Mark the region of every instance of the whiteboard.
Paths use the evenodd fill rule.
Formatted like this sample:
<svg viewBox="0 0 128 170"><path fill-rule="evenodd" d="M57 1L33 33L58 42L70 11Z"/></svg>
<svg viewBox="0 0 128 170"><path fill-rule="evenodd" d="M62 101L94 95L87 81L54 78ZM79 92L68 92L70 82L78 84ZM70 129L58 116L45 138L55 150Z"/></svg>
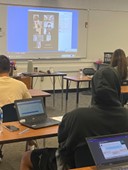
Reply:
<svg viewBox="0 0 128 170"><path fill-rule="evenodd" d="M89 22L88 35L89 39L88 44L88 56L97 57L97 59L101 56L103 56L104 52L113 52L115 49L120 48L124 49L127 54L128 52L128 12L122 11L110 11L94 10L90 10L89 13Z"/></svg>

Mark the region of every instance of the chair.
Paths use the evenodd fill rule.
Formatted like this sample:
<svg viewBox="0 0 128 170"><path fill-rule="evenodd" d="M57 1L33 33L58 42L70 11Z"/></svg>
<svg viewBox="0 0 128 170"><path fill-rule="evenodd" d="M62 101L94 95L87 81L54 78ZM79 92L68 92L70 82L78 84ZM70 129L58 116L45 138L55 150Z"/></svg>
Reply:
<svg viewBox="0 0 128 170"><path fill-rule="evenodd" d="M14 104L15 103L11 103L11 104L4 105L2 108L3 112L3 122L8 122L17 121L18 119L16 111Z"/></svg>
<svg viewBox="0 0 128 170"><path fill-rule="evenodd" d="M121 93L121 102L123 106L127 104L128 104L128 94L126 93ZM124 80L121 85L124 86L128 86L128 80Z"/></svg>
<svg viewBox="0 0 128 170"><path fill-rule="evenodd" d="M16 112L16 110L14 104L15 103L11 103L11 104L4 105L2 108L3 112L3 122L8 122L17 121L18 119ZM0 162L2 160L3 156L2 152L3 144L0 146Z"/></svg>
<svg viewBox="0 0 128 170"><path fill-rule="evenodd" d="M7 122L18 121L18 117L16 111L14 103L9 104L5 105L2 107L3 113L3 122ZM0 146L0 161L2 161L3 156L2 152L3 144ZM28 146L31 141L27 141L26 144L26 151L28 147ZM38 145L36 141L35 142L36 147L38 147Z"/></svg>
<svg viewBox="0 0 128 170"><path fill-rule="evenodd" d="M77 168L88 166L92 166L95 165L95 164L90 151L87 145L83 144L85 145L80 146L76 148L74 156L75 162L76 169Z"/></svg>

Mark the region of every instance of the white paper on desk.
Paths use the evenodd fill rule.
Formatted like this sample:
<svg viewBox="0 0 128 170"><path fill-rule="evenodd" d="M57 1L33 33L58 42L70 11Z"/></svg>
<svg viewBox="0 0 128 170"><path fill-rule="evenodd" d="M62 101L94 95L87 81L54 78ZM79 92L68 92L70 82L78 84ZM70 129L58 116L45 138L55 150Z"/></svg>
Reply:
<svg viewBox="0 0 128 170"><path fill-rule="evenodd" d="M22 74L22 72L20 72L16 74L18 75L16 76L21 76Z"/></svg>
<svg viewBox="0 0 128 170"><path fill-rule="evenodd" d="M64 116L55 116L57 117L53 117L51 118L59 121L61 121L63 117Z"/></svg>
<svg viewBox="0 0 128 170"><path fill-rule="evenodd" d="M92 75L87 75L88 78L92 78L94 76Z"/></svg>

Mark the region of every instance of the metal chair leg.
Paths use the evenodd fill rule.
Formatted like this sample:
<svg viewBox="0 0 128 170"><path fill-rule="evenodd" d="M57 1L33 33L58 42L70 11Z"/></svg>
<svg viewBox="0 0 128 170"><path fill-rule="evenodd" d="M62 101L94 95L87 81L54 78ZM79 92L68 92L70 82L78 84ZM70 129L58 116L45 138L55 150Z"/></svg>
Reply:
<svg viewBox="0 0 128 170"><path fill-rule="evenodd" d="M0 163L2 161L3 157L2 149L3 147L3 143L0 147Z"/></svg>

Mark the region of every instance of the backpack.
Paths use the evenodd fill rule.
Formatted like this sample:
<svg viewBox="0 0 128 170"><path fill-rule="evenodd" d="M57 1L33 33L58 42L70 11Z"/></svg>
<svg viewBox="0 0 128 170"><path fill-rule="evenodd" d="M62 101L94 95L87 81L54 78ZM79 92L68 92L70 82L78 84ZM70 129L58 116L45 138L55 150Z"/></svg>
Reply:
<svg viewBox="0 0 128 170"><path fill-rule="evenodd" d="M92 68L84 68L83 70L83 74L86 75L90 75L90 76L95 74L96 70L95 70Z"/></svg>

